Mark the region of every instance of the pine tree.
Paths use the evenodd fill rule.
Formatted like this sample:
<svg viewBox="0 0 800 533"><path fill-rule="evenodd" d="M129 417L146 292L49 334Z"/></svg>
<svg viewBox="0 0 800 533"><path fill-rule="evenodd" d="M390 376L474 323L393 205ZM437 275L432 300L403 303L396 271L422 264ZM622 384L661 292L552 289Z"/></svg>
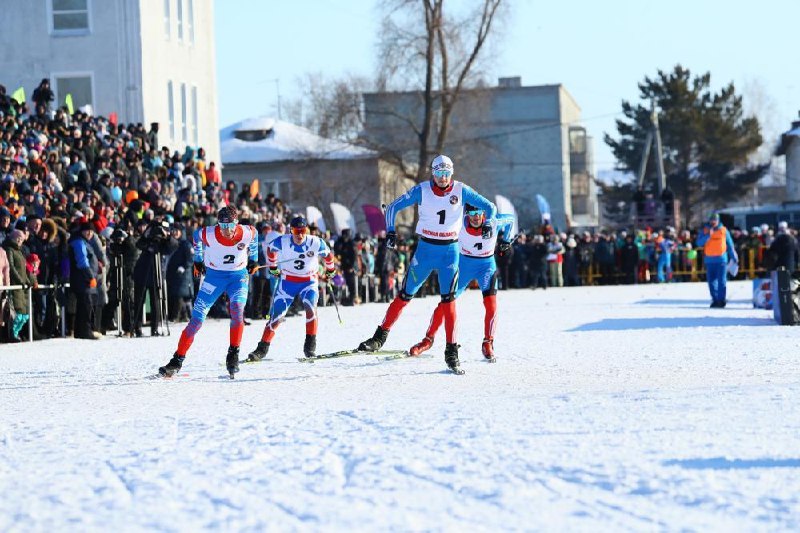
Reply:
<svg viewBox="0 0 800 533"><path fill-rule="evenodd" d="M697 210L698 203L714 209L739 198L763 176L769 166L748 164L748 159L762 144L760 126L756 118L743 116L742 99L736 92L732 82L717 93L710 90L711 73L693 77L689 70L677 64L671 73L659 70L655 78L646 77L638 86L642 103L635 105L623 100L622 109L626 119L617 121L618 139L606 134L604 140L611 148L618 162L618 169L634 172L638 171L647 132L650 127L649 110L650 100L654 99L659 112L659 123L664 153L664 165L668 187L681 202L684 223L694 223L693 217L704 215ZM655 183L655 168L651 154L646 171L645 183Z"/></svg>

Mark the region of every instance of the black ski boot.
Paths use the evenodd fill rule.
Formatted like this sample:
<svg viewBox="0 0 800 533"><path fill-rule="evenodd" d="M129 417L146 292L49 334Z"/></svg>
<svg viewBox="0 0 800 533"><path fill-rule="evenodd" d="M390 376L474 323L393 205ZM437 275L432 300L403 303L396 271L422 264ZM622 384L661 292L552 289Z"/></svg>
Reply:
<svg viewBox="0 0 800 533"><path fill-rule="evenodd" d="M159 374L164 377L171 377L175 374L182 368L182 364L184 360L185 356L179 356L176 352L171 359L166 365L159 368Z"/></svg>
<svg viewBox="0 0 800 533"><path fill-rule="evenodd" d="M305 340L303 350L306 358L312 358L316 356L316 335L308 335L307 333Z"/></svg>
<svg viewBox="0 0 800 533"><path fill-rule="evenodd" d="M445 360L446 364L450 370L454 373L459 375L464 374L464 370L461 369L458 354L459 345L455 343L447 343L445 350Z"/></svg>
<svg viewBox="0 0 800 533"><path fill-rule="evenodd" d="M380 350L380 349L386 341L389 332L379 326L372 337L360 343L358 350L361 351L371 352Z"/></svg>
<svg viewBox="0 0 800 533"><path fill-rule="evenodd" d="M234 379L234 374L239 371L239 365L238 361L239 357L239 346L229 346L228 352L226 358L226 366L229 373L231 379Z"/></svg>
<svg viewBox="0 0 800 533"><path fill-rule="evenodd" d="M270 343L263 341L259 341L256 348L248 355L247 360L249 362L257 362L261 360L266 356L268 352L270 347Z"/></svg>

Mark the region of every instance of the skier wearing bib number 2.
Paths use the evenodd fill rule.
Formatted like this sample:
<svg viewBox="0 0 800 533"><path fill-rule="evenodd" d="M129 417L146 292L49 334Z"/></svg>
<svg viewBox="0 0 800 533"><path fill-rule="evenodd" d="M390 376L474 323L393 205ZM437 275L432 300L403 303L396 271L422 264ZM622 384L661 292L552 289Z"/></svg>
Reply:
<svg viewBox="0 0 800 533"><path fill-rule="evenodd" d="M230 205L219 209L217 225L204 227L195 231L193 237L195 277L206 274L200 285L190 321L181 334L177 349L171 360L165 366L158 368L161 376L170 377L180 370L186 354L210 309L223 292L228 295L230 316L230 344L226 359L226 366L231 378L239 369L238 363L239 351L244 326L243 315L249 289L249 275L257 269L258 239L257 232L253 226L238 225L238 213L235 206Z"/></svg>
<svg viewBox="0 0 800 533"><path fill-rule="evenodd" d="M295 297L299 295L306 312L306 335L303 349L305 357L314 357L316 350L317 316L316 312L319 295L318 276L319 258L324 258L326 278L331 278L335 272L332 253L325 241L317 236L310 236L307 220L301 216L296 216L290 223L291 234L278 237L268 245L267 261L270 273L280 279L273 298L272 309L261 339L255 349L248 356L248 361L259 361L266 356L277 327L284 318Z"/></svg>
<svg viewBox="0 0 800 533"><path fill-rule="evenodd" d="M386 208L387 246L394 247L396 242L394 224L397 211L419 204L416 232L420 238L399 294L390 304L382 323L376 330L373 336L360 344L358 349L364 351L378 351L386 341L389 331L400 315L403 309L421 287L433 270L437 271L441 297L440 307L444 321L446 333L445 361L449 369L455 373L461 374L456 337L456 317L455 296L458 279L459 252L458 239L463 223L464 205L470 204L485 212L488 220L494 219L496 212L495 205L463 183L453 179L453 163L446 155L439 155L431 163L432 180L417 185L395 200ZM489 223L482 225L481 234L487 238L491 235L492 227Z"/></svg>
<svg viewBox="0 0 800 533"><path fill-rule="evenodd" d="M497 272L495 257L495 246L500 235L504 236L499 245L500 251L508 251L511 245L509 239L514 223L513 215L499 214L494 219L487 219L483 211L468 204L465 209L465 223L459 235L460 254L459 265L459 277L455 295L456 299L463 293L472 280L476 280L482 293L485 311L484 324L484 338L482 344L482 352L487 361L495 362L493 343L497 309L496 302L496 295L498 287ZM417 356L431 348L435 335L443 321L443 309L439 305L434 312L424 339L409 350L410 355ZM492 234L486 239L482 234L482 227L488 223L492 228Z"/></svg>

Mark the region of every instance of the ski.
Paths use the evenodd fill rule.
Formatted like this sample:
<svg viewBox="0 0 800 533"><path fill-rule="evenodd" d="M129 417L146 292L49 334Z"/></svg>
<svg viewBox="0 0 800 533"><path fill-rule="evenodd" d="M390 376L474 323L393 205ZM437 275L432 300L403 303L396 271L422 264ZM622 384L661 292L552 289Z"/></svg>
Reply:
<svg viewBox="0 0 800 533"><path fill-rule="evenodd" d="M407 351L403 350L389 350L367 351L361 351L357 349L352 349L348 350L342 350L340 351L316 355L312 357L304 357L298 358L298 361L303 362L314 362L318 360L346 357L358 355L372 355L380 357L383 356L389 356L406 357Z"/></svg>
<svg viewBox="0 0 800 533"><path fill-rule="evenodd" d="M155 373L157 374L152 374L145 377L145 379L150 380L156 380L161 379L166 380L170 380L176 377L187 377L190 375L187 373L177 373L170 376L166 376L159 373Z"/></svg>
<svg viewBox="0 0 800 533"><path fill-rule="evenodd" d="M407 351L403 351L398 353L389 355L381 355L377 356L378 360L383 361L389 361L411 359L431 359L434 357L433 354L421 354L416 356L412 355Z"/></svg>

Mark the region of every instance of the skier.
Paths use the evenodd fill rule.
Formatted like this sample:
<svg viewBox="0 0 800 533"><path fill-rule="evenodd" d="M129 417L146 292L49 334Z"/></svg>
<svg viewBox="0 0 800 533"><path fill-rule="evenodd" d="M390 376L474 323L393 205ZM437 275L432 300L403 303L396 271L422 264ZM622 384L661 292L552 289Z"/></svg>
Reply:
<svg viewBox="0 0 800 533"><path fill-rule="evenodd" d="M391 303L382 322L371 338L364 341L357 348L362 351L377 351L382 347L392 326L399 317L403 309L419 290L433 270L437 271L441 297L440 307L444 318L446 334L445 362L452 372L461 374L455 328L456 319L455 294L458 278L458 236L463 224L463 208L465 203L475 206L487 214L488 221L494 219L496 212L495 205L463 183L453 179L453 164L450 158L439 154L431 163L432 180L416 185L389 205L385 213L387 229L386 245L392 249L396 244L395 217L400 210L419 204L416 232L420 239L411 261L400 292ZM482 236L488 239L493 231L490 223L484 223L481 229Z"/></svg>
<svg viewBox="0 0 800 533"><path fill-rule="evenodd" d="M243 315L248 293L249 275L257 269L257 233L253 226L238 225L238 213L234 205L229 205L218 210L218 224L197 229L193 236L194 260L194 273L196 277L205 276L200 285L190 321L182 332L177 349L171 360L165 366L158 368L161 376L170 377L180 370L186 354L210 309L224 291L228 296L230 315L230 344L226 359L226 366L231 378L238 370L239 347L244 327Z"/></svg>
<svg viewBox="0 0 800 533"><path fill-rule="evenodd" d="M268 245L267 263L271 274L280 279L274 295L271 311L261 339L254 350L248 356L247 361L259 361L266 356L277 327L283 320L296 295L300 295L306 314L306 334L303 351L306 357L314 357L316 352L317 315L316 311L319 294L318 279L319 264L318 258L324 258L325 268L325 281L335 274L332 252L325 241L319 237L309 235L308 223L304 217L296 216L290 222L291 235L281 235Z"/></svg>
<svg viewBox="0 0 800 533"><path fill-rule="evenodd" d="M514 216L499 214L494 218L487 221L484 212L477 207L465 206L465 223L459 235L460 254L458 267L459 272L455 298L459 297L473 280L477 281L482 292L485 311L484 326L484 338L482 344L482 352L487 361L494 362L495 358L493 347L496 313L496 295L498 287L497 270L494 254L498 236L502 234L506 238L500 241L498 248L500 252L508 252L512 243L506 239L510 236L514 222ZM443 309L440 304L434 311L425 338L408 351L413 356L417 356L431 348L435 335L444 320ZM490 237L485 238L482 233L483 226L488 223L492 229Z"/></svg>

